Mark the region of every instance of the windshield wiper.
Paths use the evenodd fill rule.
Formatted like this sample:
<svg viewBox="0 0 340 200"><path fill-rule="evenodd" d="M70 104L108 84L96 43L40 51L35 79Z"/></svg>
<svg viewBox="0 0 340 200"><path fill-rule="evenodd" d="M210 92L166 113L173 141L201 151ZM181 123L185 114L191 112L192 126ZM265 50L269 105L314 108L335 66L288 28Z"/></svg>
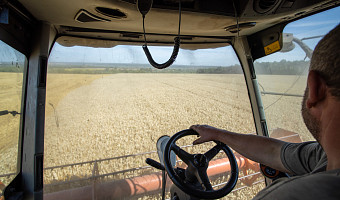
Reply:
<svg viewBox="0 0 340 200"><path fill-rule="evenodd" d="M16 111L12 111L4 110L2 111L0 111L0 116L10 114L12 114L12 116L16 116L18 113L19 115L22 114Z"/></svg>

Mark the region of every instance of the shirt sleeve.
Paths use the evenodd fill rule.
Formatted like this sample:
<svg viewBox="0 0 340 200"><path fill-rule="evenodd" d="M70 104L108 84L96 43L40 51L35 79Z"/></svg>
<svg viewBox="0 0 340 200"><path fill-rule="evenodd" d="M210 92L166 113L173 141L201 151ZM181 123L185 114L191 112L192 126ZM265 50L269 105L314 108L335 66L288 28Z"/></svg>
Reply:
<svg viewBox="0 0 340 200"><path fill-rule="evenodd" d="M322 148L319 143L315 142L304 142L302 143L288 143L283 146L281 150L281 160L284 166L290 171L292 175L302 175L308 173L310 173L318 166L319 162L325 154Z"/></svg>

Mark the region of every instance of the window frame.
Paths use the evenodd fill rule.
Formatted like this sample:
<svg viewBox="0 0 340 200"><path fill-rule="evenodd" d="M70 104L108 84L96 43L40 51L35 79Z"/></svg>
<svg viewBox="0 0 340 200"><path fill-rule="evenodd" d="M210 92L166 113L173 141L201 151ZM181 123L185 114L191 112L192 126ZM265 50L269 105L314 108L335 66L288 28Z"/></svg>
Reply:
<svg viewBox="0 0 340 200"><path fill-rule="evenodd" d="M13 49L19 52L23 55L25 59L24 64L22 79L21 95L20 114L19 126L18 141L17 162L16 167L15 178L13 179L12 180L10 184L6 185L6 187L3 192L4 197L5 196L5 192L7 187L11 187L12 184L17 184L17 182L20 178L22 170L22 160L23 150L24 128L25 121L26 105L26 100L27 82L28 72L27 74L28 68L28 59L27 57L22 50L23 50L20 45L18 46L16 42L10 42L13 44L11 45L6 41L12 39L8 37L6 30L5 32L0 26L0 40L7 45Z"/></svg>

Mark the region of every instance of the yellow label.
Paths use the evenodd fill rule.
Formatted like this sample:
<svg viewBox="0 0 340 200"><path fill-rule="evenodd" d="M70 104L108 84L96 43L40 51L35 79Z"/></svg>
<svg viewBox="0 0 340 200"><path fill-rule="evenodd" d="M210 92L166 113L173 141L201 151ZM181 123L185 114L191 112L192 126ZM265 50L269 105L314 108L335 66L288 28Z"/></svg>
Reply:
<svg viewBox="0 0 340 200"><path fill-rule="evenodd" d="M265 54L267 55L275 52L280 50L280 46L279 41L276 41L264 47Z"/></svg>

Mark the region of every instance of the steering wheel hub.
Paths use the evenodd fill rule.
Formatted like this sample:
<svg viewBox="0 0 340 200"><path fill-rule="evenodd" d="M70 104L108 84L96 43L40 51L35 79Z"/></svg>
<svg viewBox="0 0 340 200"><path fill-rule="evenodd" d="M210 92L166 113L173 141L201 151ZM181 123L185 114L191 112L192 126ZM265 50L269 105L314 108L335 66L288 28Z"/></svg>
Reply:
<svg viewBox="0 0 340 200"><path fill-rule="evenodd" d="M194 157L194 162L192 162L196 165L194 166L201 167L208 167L209 162L208 161L205 155L203 154L195 154Z"/></svg>

